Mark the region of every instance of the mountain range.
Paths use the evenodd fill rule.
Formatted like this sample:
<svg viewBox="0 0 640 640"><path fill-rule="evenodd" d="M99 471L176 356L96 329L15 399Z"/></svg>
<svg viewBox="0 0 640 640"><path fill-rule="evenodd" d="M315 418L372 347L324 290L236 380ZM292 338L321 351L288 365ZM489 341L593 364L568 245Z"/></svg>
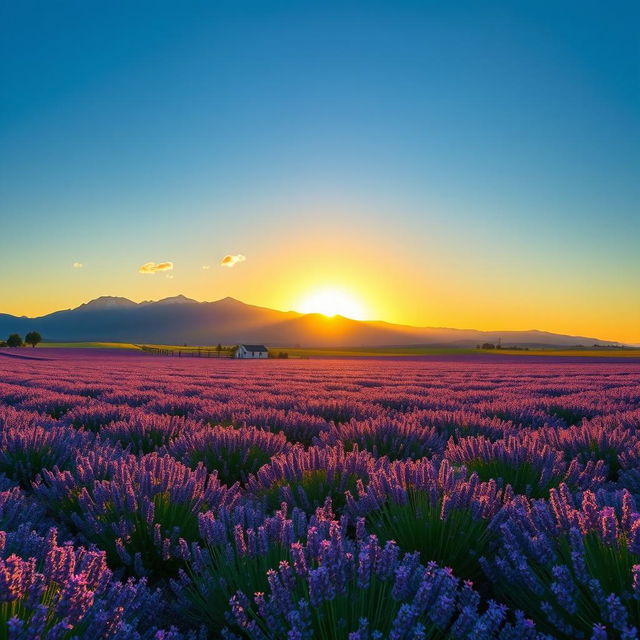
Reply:
<svg viewBox="0 0 640 640"><path fill-rule="evenodd" d="M47 341L103 341L136 343L208 345L213 344L262 343L273 346L331 347L433 345L468 347L480 343L501 341L503 346L555 347L620 345L591 337L565 335L535 330L517 331L483 331L468 329L417 327L377 321L359 321L339 316L329 317L319 314L304 314L292 311L285 312L247 304L230 297L211 302L200 302L180 295L156 301L135 302L123 297L103 296L72 309L57 311L37 318L19 317L0 313L0 337L15 332L23 334L36 329Z"/></svg>

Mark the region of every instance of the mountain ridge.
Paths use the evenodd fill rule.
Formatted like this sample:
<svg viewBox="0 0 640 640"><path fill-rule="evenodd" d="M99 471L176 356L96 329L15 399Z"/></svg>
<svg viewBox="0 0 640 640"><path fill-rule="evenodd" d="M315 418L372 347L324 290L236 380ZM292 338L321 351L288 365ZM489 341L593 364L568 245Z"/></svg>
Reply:
<svg viewBox="0 0 640 640"><path fill-rule="evenodd" d="M181 294L154 301L135 302L127 298L115 296L101 296L71 309L61 310L33 318L0 313L0 335L38 330L49 341L116 341L142 343L203 344L258 342L285 347L299 345L312 347L379 346L430 344L466 347L485 342L502 342L503 346L591 346L620 345L620 343L590 337L559 334L539 329L496 331L442 327L419 327L372 320L360 321L340 316L328 317L318 313L305 314L294 311L281 311L245 303L229 296L215 301L197 301Z"/></svg>

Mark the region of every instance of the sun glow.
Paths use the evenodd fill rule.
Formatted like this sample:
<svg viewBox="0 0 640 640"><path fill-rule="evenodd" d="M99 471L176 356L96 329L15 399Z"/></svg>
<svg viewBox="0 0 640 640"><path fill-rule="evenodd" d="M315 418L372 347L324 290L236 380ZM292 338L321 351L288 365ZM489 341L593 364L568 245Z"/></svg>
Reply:
<svg viewBox="0 0 640 640"><path fill-rule="evenodd" d="M338 315L358 320L365 320L365 311L363 305L352 295L343 289L326 289L318 290L311 293L301 301L297 308L301 313L319 313L331 317Z"/></svg>

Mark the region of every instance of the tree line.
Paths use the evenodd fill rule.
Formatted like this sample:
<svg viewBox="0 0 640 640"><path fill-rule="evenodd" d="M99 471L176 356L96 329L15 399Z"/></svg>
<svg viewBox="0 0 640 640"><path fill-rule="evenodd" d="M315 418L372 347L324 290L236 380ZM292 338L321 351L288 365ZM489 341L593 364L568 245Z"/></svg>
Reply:
<svg viewBox="0 0 640 640"><path fill-rule="evenodd" d="M14 333L8 336L8 338L4 341L0 341L0 347L21 347L27 344L35 347L38 343L42 342L42 336L36 331L32 331L27 333L24 339L18 333Z"/></svg>

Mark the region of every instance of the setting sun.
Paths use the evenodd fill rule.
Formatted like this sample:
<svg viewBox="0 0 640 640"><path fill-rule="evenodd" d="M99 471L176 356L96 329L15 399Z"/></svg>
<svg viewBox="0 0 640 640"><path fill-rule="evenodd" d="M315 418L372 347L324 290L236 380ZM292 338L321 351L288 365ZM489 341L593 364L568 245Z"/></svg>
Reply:
<svg viewBox="0 0 640 640"><path fill-rule="evenodd" d="M365 319L365 311L361 303L352 295L346 291L339 289L321 289L313 292L303 299L296 309L303 313L319 313L330 317L338 315L358 320Z"/></svg>

